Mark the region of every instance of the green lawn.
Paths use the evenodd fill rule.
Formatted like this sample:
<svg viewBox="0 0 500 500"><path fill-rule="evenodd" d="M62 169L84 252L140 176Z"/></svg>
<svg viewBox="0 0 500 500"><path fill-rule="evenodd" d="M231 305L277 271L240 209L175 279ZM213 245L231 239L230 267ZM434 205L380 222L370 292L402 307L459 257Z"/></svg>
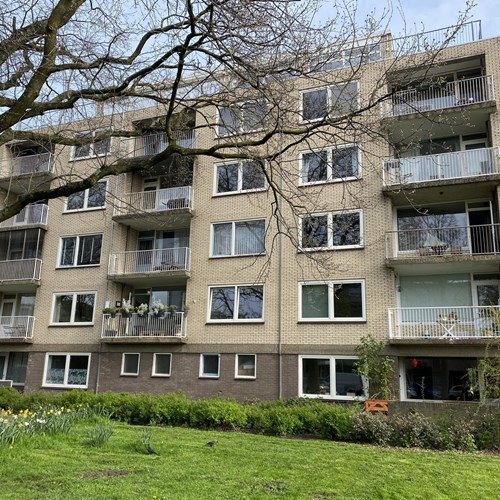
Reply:
<svg viewBox="0 0 500 500"><path fill-rule="evenodd" d="M116 424L110 441L101 448L91 448L83 444L86 431L95 424L79 424L67 435L41 438L9 448L0 447L0 499L26 499L34 498L63 499L184 499L302 498L375 499L496 499L500 498L500 457L479 455L379 448L314 440L286 439L239 433L208 432L181 428L151 428L151 443L160 456L148 455L141 441L145 428ZM212 448L204 445L213 438L220 443Z"/></svg>

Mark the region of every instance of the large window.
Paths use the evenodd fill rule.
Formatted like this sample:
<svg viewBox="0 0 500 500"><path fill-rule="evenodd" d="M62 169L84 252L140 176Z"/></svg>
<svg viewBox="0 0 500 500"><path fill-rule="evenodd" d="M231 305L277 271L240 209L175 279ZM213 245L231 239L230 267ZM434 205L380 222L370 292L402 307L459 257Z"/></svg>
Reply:
<svg viewBox="0 0 500 500"><path fill-rule="evenodd" d="M200 354L200 367L199 376L203 378L218 378L220 375L220 354Z"/></svg>
<svg viewBox="0 0 500 500"><path fill-rule="evenodd" d="M90 359L90 354L73 354L47 353L45 363L44 386L82 388L87 388L88 382Z"/></svg>
<svg viewBox="0 0 500 500"><path fill-rule="evenodd" d="M81 133L75 135L75 140L82 141L82 144L73 147L72 156L73 160L106 155L110 152L111 144L111 137L100 141L94 142L95 137L105 132L104 130L99 130L97 131Z"/></svg>
<svg viewBox="0 0 500 500"><path fill-rule="evenodd" d="M250 132L260 130L264 128L264 122L266 114L266 107L265 102L261 100L250 101L226 107L219 108L219 118L218 133L219 137Z"/></svg>
<svg viewBox="0 0 500 500"><path fill-rule="evenodd" d="M52 320L51 324L92 324L94 319L94 311L96 292L67 292L63 293L55 293L53 296L53 305Z"/></svg>
<svg viewBox="0 0 500 500"><path fill-rule="evenodd" d="M61 246L59 264L60 267L88 266L94 265L98 265L100 262L102 239L102 235L92 235L65 237L61 238Z"/></svg>
<svg viewBox="0 0 500 500"><path fill-rule="evenodd" d="M256 379L256 354L236 354L235 361L235 378Z"/></svg>
<svg viewBox="0 0 500 500"><path fill-rule="evenodd" d="M310 397L340 399L354 399L364 397L364 389L362 377L355 373L354 365L357 359L353 357L329 356L299 356L299 397Z"/></svg>
<svg viewBox="0 0 500 500"><path fill-rule="evenodd" d="M344 146L337 148L330 148L302 153L300 163L301 175L300 177L302 185L321 183L339 180L354 179L359 178L360 154L359 146Z"/></svg>
<svg viewBox="0 0 500 500"><path fill-rule="evenodd" d="M321 249L340 249L359 248L363 246L363 239L362 210L353 211L333 212L313 214L300 217L300 241L301 249L310 249L314 250Z"/></svg>
<svg viewBox="0 0 500 500"><path fill-rule="evenodd" d="M261 254L265 252L265 219L233 222L212 224L212 247L211 256L215 257L224 256L233 256Z"/></svg>
<svg viewBox="0 0 500 500"><path fill-rule="evenodd" d="M0 261L24 259L41 258L43 246L45 231L38 229L28 229L24 230L17 230L1 232L0 235Z"/></svg>
<svg viewBox="0 0 500 500"><path fill-rule="evenodd" d="M71 194L67 199L66 203L65 212L74 211L87 210L100 209L105 207L106 195L106 189L107 185L106 181L101 181L94 186L86 190Z"/></svg>
<svg viewBox="0 0 500 500"><path fill-rule="evenodd" d="M238 286L210 287L210 301L209 310L210 312L209 321L261 321L263 318L263 286L241 285Z"/></svg>
<svg viewBox="0 0 500 500"><path fill-rule="evenodd" d="M152 376L162 377L166 377L170 376L171 372L171 367L172 355L169 353L155 353L154 356L153 361Z"/></svg>
<svg viewBox="0 0 500 500"><path fill-rule="evenodd" d="M333 321L338 322L361 321L365 321L365 302L364 281L353 281L344 281L316 282L307 282L299 284L299 320L306 321Z"/></svg>
<svg viewBox="0 0 500 500"><path fill-rule="evenodd" d="M477 358L465 358L425 357L416 356L404 358L404 362L406 399L433 400L478 400L480 396L479 392L471 389L468 376L468 370L477 368Z"/></svg>
<svg viewBox="0 0 500 500"><path fill-rule="evenodd" d="M359 108L359 86L358 82L349 82L337 84L327 88L313 90L303 92L301 105L302 113L302 118L305 122L324 118L329 115L332 116L339 116L353 112Z"/></svg>
<svg viewBox="0 0 500 500"><path fill-rule="evenodd" d="M255 160L244 160L237 162L220 164L216 166L215 193L218 195L252 191L264 189L266 184L263 169L263 164Z"/></svg>
<svg viewBox="0 0 500 500"><path fill-rule="evenodd" d="M139 374L140 358L140 353L123 353L122 356L121 375L132 376L136 376Z"/></svg>

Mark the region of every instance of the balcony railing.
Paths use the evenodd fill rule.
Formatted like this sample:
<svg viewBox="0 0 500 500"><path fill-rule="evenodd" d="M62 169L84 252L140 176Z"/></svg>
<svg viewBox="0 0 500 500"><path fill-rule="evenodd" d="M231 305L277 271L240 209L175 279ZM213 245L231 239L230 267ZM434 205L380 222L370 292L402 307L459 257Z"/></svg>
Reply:
<svg viewBox="0 0 500 500"><path fill-rule="evenodd" d="M52 172L54 167L54 155L51 153L43 153L41 154L37 154L25 156L19 156L11 158L9 162L9 172L2 171L2 177L8 176L31 175L37 173L45 173Z"/></svg>
<svg viewBox="0 0 500 500"><path fill-rule="evenodd" d="M103 315L102 333L101 338L120 337L178 337L182 338L186 336L184 312L176 312L172 313L167 313L163 316L159 317L150 314L146 314L142 316L136 313L131 314L129 318L119 314L114 317L108 314Z"/></svg>
<svg viewBox="0 0 500 500"><path fill-rule="evenodd" d="M29 339L33 338L33 331L35 318L32 316L0 316L0 339L6 340L13 339Z"/></svg>
<svg viewBox="0 0 500 500"><path fill-rule="evenodd" d="M189 271L190 263L190 249L186 247L150 250L131 251L113 254L110 254L109 275L133 274L150 273L157 273L177 271Z"/></svg>
<svg viewBox="0 0 500 500"><path fill-rule="evenodd" d="M32 259L24 259L14 260L0 261L0 281L40 280L42 260L34 258Z"/></svg>
<svg viewBox="0 0 500 500"><path fill-rule="evenodd" d="M478 149L405 158L395 159L383 162L384 183L387 185L434 181L445 179L468 178L491 174L500 172L498 159L499 153L498 148L483 148Z"/></svg>
<svg viewBox="0 0 500 500"><path fill-rule="evenodd" d="M465 106L490 101L494 99L493 80L491 76L479 76L455 81L442 84L440 83L430 84L424 87L414 88L399 91L395 92L392 98L391 116L401 116L405 115Z"/></svg>
<svg viewBox="0 0 500 500"><path fill-rule="evenodd" d="M150 156L161 153L163 151L168 147L169 143L166 133L156 133L154 134L146 135L135 138L134 149L134 156ZM178 131L174 133L175 138L178 146L186 148L193 148L195 145L195 135L194 130L188 130L184 131Z"/></svg>
<svg viewBox="0 0 500 500"><path fill-rule="evenodd" d="M423 340L434 339L474 339L489 338L500 336L500 326L497 322L500 318L500 306L458 306L456 307L418 307L392 308L388 309L389 317L389 338L394 339L419 339Z"/></svg>
<svg viewBox="0 0 500 500"><path fill-rule="evenodd" d="M394 231L386 233L386 257L390 259L397 258L406 258L439 257L449 255L477 255L498 254L500 250L500 223L474 226L452 227L417 229Z"/></svg>
<svg viewBox="0 0 500 500"><path fill-rule="evenodd" d="M48 205L40 204L32 204L34 205L29 205L24 208L16 215L4 221L0 222L0 228L7 228L23 226L35 224L46 225L48 217Z"/></svg>
<svg viewBox="0 0 500 500"><path fill-rule="evenodd" d="M182 187L143 192L138 192L126 194L123 199L119 200L116 205L114 215L132 215L144 213L163 212L187 208L192 209L193 195L191 186Z"/></svg>

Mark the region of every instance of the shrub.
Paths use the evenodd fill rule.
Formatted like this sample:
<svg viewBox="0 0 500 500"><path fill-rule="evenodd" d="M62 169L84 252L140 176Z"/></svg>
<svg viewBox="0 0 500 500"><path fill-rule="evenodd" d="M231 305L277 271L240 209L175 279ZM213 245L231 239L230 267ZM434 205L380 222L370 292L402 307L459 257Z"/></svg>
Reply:
<svg viewBox="0 0 500 500"><path fill-rule="evenodd" d="M247 424L247 416L244 406L231 399L214 398L212 399L202 399L192 403L189 422L191 426L208 429L219 428L227 429L244 428Z"/></svg>
<svg viewBox="0 0 500 500"><path fill-rule="evenodd" d="M376 444L386 446L388 446L391 442L391 437L392 431L388 417L380 414L360 413L353 414L352 421L353 428L352 433L353 438L356 442Z"/></svg>

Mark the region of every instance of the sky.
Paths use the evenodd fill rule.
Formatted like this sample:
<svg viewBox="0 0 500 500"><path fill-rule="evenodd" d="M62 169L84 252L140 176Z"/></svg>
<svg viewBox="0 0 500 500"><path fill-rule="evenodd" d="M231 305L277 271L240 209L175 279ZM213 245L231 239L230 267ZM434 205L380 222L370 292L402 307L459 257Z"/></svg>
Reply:
<svg viewBox="0 0 500 500"><path fill-rule="evenodd" d="M459 11L465 11L466 0L392 0L393 12L392 18L389 22L390 30L394 37L403 32L404 24L400 11L404 13L407 32L414 33L418 31L428 31L445 27L456 24ZM476 6L471 10L472 20L480 20L483 38L491 38L500 35L500 0L474 0ZM389 4L389 0L358 0L358 19L363 20L368 13L374 11L376 19L381 16L385 7ZM329 0L325 0L324 11L327 16Z"/></svg>

